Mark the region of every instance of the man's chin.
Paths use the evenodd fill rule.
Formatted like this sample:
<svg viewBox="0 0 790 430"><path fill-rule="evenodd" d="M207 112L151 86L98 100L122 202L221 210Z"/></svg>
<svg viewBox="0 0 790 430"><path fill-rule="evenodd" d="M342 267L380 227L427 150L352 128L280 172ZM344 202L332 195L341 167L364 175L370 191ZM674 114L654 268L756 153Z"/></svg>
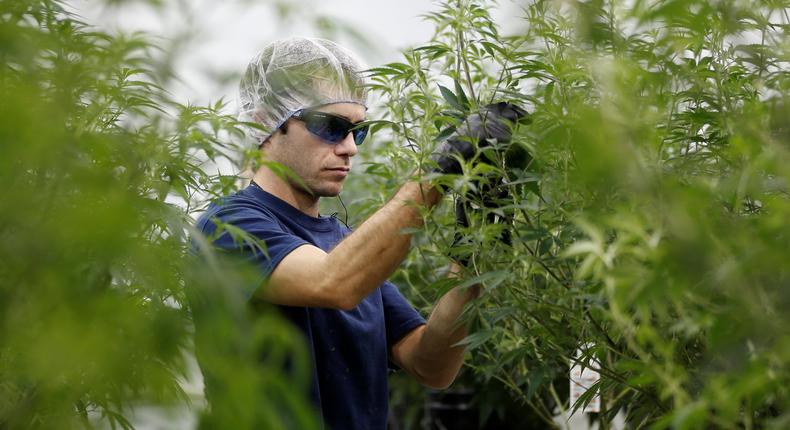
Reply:
<svg viewBox="0 0 790 430"><path fill-rule="evenodd" d="M319 190L314 190L315 195L322 197L337 197L341 192L343 188L343 184L338 184L335 186L327 187L323 187Z"/></svg>
<svg viewBox="0 0 790 430"><path fill-rule="evenodd" d="M343 190L341 189L343 188L335 190L318 193L316 194L320 196L321 197L337 197L340 193Z"/></svg>
<svg viewBox="0 0 790 430"><path fill-rule="evenodd" d="M318 187L305 184L291 184L305 194L316 197L335 197L339 195L343 187L343 183L336 183L329 185L325 185Z"/></svg>

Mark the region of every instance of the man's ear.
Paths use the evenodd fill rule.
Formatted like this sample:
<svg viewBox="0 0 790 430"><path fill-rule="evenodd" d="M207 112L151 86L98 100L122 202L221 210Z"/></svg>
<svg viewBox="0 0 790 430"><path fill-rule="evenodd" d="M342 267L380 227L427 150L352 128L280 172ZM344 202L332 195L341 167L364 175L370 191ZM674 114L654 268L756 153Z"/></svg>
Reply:
<svg viewBox="0 0 790 430"><path fill-rule="evenodd" d="M263 146L277 139L282 138L277 134L286 135L287 133L288 125L288 121L287 121L266 139L259 144L259 149L265 147Z"/></svg>
<svg viewBox="0 0 790 430"><path fill-rule="evenodd" d="M261 149L267 144L271 144L275 139L282 138L278 134L287 135L287 121L278 129L268 137L264 140L259 143L258 148Z"/></svg>

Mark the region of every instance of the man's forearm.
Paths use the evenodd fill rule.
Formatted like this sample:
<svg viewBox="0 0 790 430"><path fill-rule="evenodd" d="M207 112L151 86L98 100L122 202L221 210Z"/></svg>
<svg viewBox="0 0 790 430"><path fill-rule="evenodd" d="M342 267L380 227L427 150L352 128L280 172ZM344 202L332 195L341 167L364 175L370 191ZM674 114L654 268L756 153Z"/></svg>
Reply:
<svg viewBox="0 0 790 430"><path fill-rule="evenodd" d="M433 187L415 182L409 182L402 186L392 199L363 223L357 230L346 238L328 254L326 262L327 284L336 288L344 288L348 290L336 292L348 299L350 308L368 295L391 275L408 253L411 242L411 234L402 232L403 229L422 225L421 208L434 206L441 198L441 194Z"/></svg>
<svg viewBox="0 0 790 430"><path fill-rule="evenodd" d="M459 318L468 302L479 296L480 292L480 286L476 285L466 288L456 287L451 290L441 297L430 316L416 349L414 359L415 372L427 380L434 381L431 385L441 388L449 386L455 378L463 363L465 347L461 346L453 346L465 338L468 332L466 325L459 322Z"/></svg>

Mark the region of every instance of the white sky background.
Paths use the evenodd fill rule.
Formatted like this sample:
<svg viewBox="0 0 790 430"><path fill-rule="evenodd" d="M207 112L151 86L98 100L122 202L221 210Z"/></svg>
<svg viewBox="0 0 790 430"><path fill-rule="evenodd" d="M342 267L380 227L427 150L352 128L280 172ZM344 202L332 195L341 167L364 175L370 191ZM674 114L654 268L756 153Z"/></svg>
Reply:
<svg viewBox="0 0 790 430"><path fill-rule="evenodd" d="M176 55L175 72L182 82L167 89L176 96L177 101L204 104L223 98L228 102L228 112L235 112L236 93L238 78L250 59L266 44L276 39L293 36L309 36L330 38L351 49L370 67L399 60L400 50L428 42L433 33L433 24L422 19L419 15L439 9L439 3L425 0L368 1L362 0L312 0L294 1L272 0L230 0L222 1L200 0L165 0L166 6L157 9L141 1L125 1L121 6L105 6L94 0L69 0L70 9L85 21L106 29L141 30L162 39L162 47L167 47L187 30L191 32L186 43L167 50ZM491 13L503 30L512 27L520 14L518 6L511 1L505 0ZM316 16L323 16L333 23L341 23L349 26L362 35L370 46L365 46L342 30L334 34L316 28ZM292 8L291 19L281 20L276 11L278 7Z"/></svg>

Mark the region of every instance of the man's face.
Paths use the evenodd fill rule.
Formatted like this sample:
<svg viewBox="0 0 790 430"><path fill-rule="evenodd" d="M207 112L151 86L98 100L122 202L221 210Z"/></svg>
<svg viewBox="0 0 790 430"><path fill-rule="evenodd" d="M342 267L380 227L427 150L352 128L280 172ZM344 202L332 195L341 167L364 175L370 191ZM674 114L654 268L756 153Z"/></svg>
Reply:
<svg viewBox="0 0 790 430"><path fill-rule="evenodd" d="M289 119L287 125L287 133L278 132L264 147L265 155L269 160L279 162L292 170L304 183L304 187L292 180L288 183L295 189L305 193L305 187L316 197L333 197L339 194L351 167L351 159L358 150L351 132L339 143L330 143L310 133L305 127L304 122L294 119ZM365 109L361 105L350 103L336 103L313 110L339 115L354 123L365 120Z"/></svg>

